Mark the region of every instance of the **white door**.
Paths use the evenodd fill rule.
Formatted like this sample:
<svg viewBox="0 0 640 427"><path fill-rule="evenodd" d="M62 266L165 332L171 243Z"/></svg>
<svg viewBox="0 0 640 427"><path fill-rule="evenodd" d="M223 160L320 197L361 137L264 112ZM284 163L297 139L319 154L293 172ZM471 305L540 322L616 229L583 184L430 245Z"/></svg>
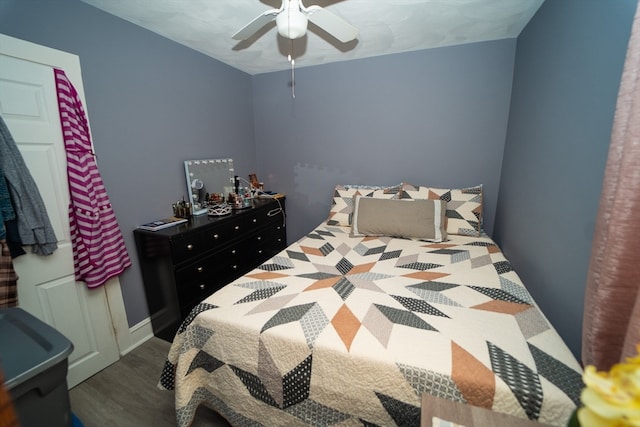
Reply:
<svg viewBox="0 0 640 427"><path fill-rule="evenodd" d="M19 306L63 333L73 344L74 350L69 357L68 387L73 386L118 360L119 352L105 288L89 290L84 283L75 281L68 215L69 194L66 173L66 157L62 138L52 66L56 66L56 59L44 58L43 63L5 54L0 38L0 113L8 127L37 185L44 202L58 241L58 248L51 256L32 255L30 247L25 247L27 254L18 257L13 260L18 279ZM80 78L74 79L71 74L79 75L79 60L77 69L67 75L76 89L83 84ZM50 49L51 58L68 54Z"/></svg>

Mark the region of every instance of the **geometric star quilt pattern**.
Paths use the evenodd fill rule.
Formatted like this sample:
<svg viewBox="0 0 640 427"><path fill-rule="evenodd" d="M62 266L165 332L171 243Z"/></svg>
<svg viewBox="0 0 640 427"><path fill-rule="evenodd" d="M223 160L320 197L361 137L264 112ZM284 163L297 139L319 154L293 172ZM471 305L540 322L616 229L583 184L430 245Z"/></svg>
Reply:
<svg viewBox="0 0 640 427"><path fill-rule="evenodd" d="M553 425L564 425L578 403L582 386L580 366L542 313L502 252L488 236L449 235L443 243L387 237L349 237L350 227L322 225L256 269L213 294L197 306L179 330L172 345L158 387L175 390L177 423L181 426L190 425L198 405L205 403L235 425L258 426L334 425L419 426L421 396L425 393Z"/></svg>

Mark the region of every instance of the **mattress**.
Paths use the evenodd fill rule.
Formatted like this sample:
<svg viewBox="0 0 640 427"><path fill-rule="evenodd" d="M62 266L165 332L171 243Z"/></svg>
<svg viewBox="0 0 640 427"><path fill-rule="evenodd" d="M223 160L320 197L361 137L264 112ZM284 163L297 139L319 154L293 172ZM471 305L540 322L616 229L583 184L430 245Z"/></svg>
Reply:
<svg viewBox="0 0 640 427"><path fill-rule="evenodd" d="M583 388L581 367L558 334L545 317L498 246L486 234L479 237L450 235L445 243L386 237L350 237L350 228L322 223L306 236L254 270L202 301L182 324L172 345L158 386L175 392L177 425L188 426L201 403L214 409L235 426L419 426L421 397L424 393L554 425L566 425Z"/></svg>

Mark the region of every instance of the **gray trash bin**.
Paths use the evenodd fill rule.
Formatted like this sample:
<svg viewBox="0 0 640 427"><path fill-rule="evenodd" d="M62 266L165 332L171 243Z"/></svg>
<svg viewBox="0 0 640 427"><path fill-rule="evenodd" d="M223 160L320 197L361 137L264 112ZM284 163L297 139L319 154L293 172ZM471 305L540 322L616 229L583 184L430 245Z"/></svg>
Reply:
<svg viewBox="0 0 640 427"><path fill-rule="evenodd" d="M69 427L73 424L66 378L68 370L68 357L73 349L72 343L64 336L56 330L20 308L0 308L0 364L4 372L5 384L13 401L21 427Z"/></svg>

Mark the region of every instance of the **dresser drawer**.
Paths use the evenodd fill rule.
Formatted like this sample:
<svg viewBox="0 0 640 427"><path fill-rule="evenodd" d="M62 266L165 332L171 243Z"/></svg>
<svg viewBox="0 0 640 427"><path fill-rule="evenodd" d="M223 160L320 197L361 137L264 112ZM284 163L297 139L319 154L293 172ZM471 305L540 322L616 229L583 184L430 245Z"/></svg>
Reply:
<svg viewBox="0 0 640 427"><path fill-rule="evenodd" d="M189 310L198 302L254 267L246 256L248 245L244 243L226 248L222 251L209 256L176 271L176 287L181 306Z"/></svg>
<svg viewBox="0 0 640 427"><path fill-rule="evenodd" d="M272 223L277 223L282 222L282 213L276 213L272 205L271 209L263 208L253 209L243 214L230 218L226 221L221 221L217 220L197 233L189 233L175 239L172 243L172 251L173 261L176 265L197 255L210 251L228 244L237 239L239 239L254 232L258 229Z"/></svg>
<svg viewBox="0 0 640 427"><path fill-rule="evenodd" d="M194 232L178 236L171 241L172 249L171 251L173 263L177 264L193 258L202 254L209 249L222 244L227 241L230 241L232 234L223 222L218 224L213 224L203 228L197 233Z"/></svg>
<svg viewBox="0 0 640 427"><path fill-rule="evenodd" d="M198 287L197 282L206 281L212 278L216 278L220 280L224 280L233 275L233 273L242 269L242 264L245 262L244 257L246 242L241 242L238 244L226 247L222 250L213 253L208 256L204 257L177 270L175 275L179 293L181 295L183 289L194 284Z"/></svg>
<svg viewBox="0 0 640 427"><path fill-rule="evenodd" d="M281 224L275 224L264 229L247 239L249 244L245 249L244 254L245 258L251 262L254 266L263 262L281 251L286 245L286 234L285 227Z"/></svg>
<svg viewBox="0 0 640 427"><path fill-rule="evenodd" d="M206 296L219 288L218 283L227 283L248 272L283 249L286 244L286 235L284 227L279 224L275 226L263 228L246 239L226 247L177 270L175 274L178 293L180 299L190 300L196 296L201 297Z"/></svg>
<svg viewBox="0 0 640 427"><path fill-rule="evenodd" d="M204 299L216 291L224 286L225 283L216 278L209 278L183 285L177 284L178 288L181 293L179 298L180 304L181 318L186 318L191 310Z"/></svg>
<svg viewBox="0 0 640 427"><path fill-rule="evenodd" d="M234 211L225 217L209 217L205 215L194 217L183 227L169 228L151 232L139 229L134 231L154 335L171 341L180 324L195 306L207 297L242 275L249 272L286 247L284 200L262 199L253 201L252 208Z"/></svg>

